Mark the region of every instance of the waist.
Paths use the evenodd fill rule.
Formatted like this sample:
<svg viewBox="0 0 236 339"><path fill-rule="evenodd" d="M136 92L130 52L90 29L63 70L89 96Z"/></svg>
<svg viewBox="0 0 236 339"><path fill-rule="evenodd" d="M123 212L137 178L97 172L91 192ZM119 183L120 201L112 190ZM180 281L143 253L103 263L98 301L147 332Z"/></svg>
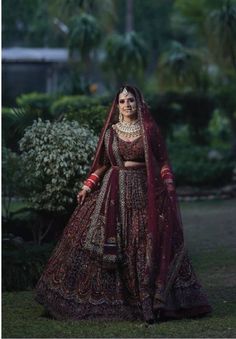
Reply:
<svg viewBox="0 0 236 339"><path fill-rule="evenodd" d="M145 162L140 162L128 161L124 161L123 166L112 166L112 168L120 170L134 169L145 168L146 166Z"/></svg>

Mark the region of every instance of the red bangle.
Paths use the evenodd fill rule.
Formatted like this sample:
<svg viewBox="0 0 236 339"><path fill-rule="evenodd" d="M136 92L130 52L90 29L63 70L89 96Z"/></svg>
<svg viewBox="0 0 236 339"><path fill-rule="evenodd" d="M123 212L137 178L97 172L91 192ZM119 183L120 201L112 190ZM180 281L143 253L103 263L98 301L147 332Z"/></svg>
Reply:
<svg viewBox="0 0 236 339"><path fill-rule="evenodd" d="M85 180L84 185L91 189L96 186L100 179L100 177L95 173L93 173Z"/></svg>

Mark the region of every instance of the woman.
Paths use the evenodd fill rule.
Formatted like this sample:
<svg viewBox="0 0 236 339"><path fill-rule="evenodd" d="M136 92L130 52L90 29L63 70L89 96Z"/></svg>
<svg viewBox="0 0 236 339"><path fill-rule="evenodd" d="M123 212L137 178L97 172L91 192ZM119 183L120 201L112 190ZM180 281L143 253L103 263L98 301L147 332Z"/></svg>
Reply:
<svg viewBox="0 0 236 339"><path fill-rule="evenodd" d="M90 319L97 318L108 319L143 320L150 323L163 319L202 316L212 311L205 294L194 272L184 245L183 230L177 201L172 172L164 142L143 98L137 88L126 85L118 91L100 136L94 160L89 175L77 197L79 203L73 214L36 287L36 300L45 306L49 313L57 319Z"/></svg>

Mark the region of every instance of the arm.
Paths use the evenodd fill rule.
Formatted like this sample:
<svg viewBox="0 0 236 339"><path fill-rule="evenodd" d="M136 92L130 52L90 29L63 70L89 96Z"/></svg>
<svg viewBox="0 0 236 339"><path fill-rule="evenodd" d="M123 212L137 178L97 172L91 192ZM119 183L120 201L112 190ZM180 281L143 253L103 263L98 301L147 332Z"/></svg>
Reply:
<svg viewBox="0 0 236 339"><path fill-rule="evenodd" d="M166 186L168 191L170 192L174 190L174 177L169 160L165 141L160 132L159 128L157 128L154 134L155 135L155 139L153 141L153 146L154 152L156 156L157 162L159 163L160 169L160 174L162 179Z"/></svg>
<svg viewBox="0 0 236 339"><path fill-rule="evenodd" d="M111 164L105 149L104 147L103 157L102 155L101 163L98 167L85 181L83 186L81 190L77 195L77 199L78 203L83 204L84 201L86 196L95 188L102 179L102 178L107 170L108 170Z"/></svg>

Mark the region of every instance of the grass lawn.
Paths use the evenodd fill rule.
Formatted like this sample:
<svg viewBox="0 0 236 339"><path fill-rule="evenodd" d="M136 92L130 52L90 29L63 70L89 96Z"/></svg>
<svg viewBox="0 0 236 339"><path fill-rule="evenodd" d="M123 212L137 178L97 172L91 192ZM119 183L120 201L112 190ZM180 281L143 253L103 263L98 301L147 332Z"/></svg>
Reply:
<svg viewBox="0 0 236 339"><path fill-rule="evenodd" d="M93 321L65 322L47 319L41 316L43 308L34 301L32 291L3 293L3 337L8 338L18 337L23 338L62 338L91 337L171 337L175 338L198 337L206 338L213 337L220 337L229 338L236 337L236 275L235 271L236 253L236 230L235 226L236 214L236 200L189 203L181 203L186 241L190 256L196 272L207 292L213 309L213 315L199 319L188 319L163 322L145 329L141 322L119 322L115 321L103 322Z"/></svg>

